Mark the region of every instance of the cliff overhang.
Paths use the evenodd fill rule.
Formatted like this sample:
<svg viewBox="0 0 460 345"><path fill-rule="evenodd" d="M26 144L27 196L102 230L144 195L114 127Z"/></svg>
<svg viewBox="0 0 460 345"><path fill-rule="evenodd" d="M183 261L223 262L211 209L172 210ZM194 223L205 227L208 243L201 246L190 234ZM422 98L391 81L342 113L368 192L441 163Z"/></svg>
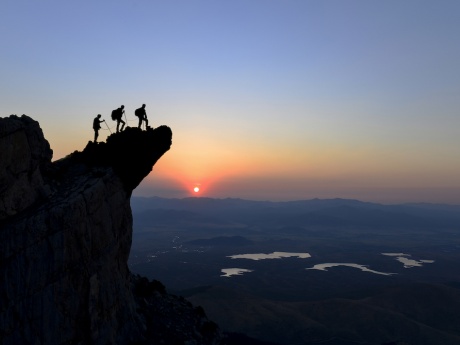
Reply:
<svg viewBox="0 0 460 345"><path fill-rule="evenodd" d="M106 142L99 143L89 142L82 152L76 152L70 156L71 161L84 163L91 166L101 166L112 167L117 175L121 178L125 187L128 192L132 192L139 184L151 171L153 167L160 157L170 149L172 142L172 132L170 128L164 125L153 129L149 127L145 131L138 128L128 127L122 132L113 134L108 137Z"/></svg>
<svg viewBox="0 0 460 345"><path fill-rule="evenodd" d="M52 162L52 151L38 123L27 116L0 118L0 296L0 337L2 344L127 344L168 343L195 339L195 343L214 344L219 338L217 328L191 306L178 298L161 291L139 297L134 293L142 280L131 275L127 265L132 239L132 218L130 199L133 189L148 175L159 158L170 149L172 133L168 126L162 126L144 131L136 128L128 128L123 132L111 135L105 143L89 143L82 152L75 152L62 159Z"/></svg>

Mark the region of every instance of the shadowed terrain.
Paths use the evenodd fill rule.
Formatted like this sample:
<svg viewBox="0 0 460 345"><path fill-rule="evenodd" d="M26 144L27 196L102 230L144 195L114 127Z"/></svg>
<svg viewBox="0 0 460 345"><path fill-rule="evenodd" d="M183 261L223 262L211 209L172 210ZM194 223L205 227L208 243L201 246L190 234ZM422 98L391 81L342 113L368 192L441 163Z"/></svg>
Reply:
<svg viewBox="0 0 460 345"><path fill-rule="evenodd" d="M327 344L331 345L366 344L372 345L391 344L458 344L460 340L460 321L456 312L460 307L460 277L457 270L460 257L460 206L451 205L417 204L386 205L341 199L322 200L318 199L290 202L264 202L235 199L189 198L184 199L136 198L132 199L134 219L133 246L129 262L132 270L162 281L169 287L201 307L225 331L244 333L258 339L286 344ZM325 264L326 270L313 269Z"/></svg>
<svg viewBox="0 0 460 345"><path fill-rule="evenodd" d="M132 239L132 218L130 200L131 192L151 170L156 161L171 147L172 130L165 126L144 131L133 127L107 138L107 143L89 143L82 152L75 152L63 159L51 163L52 152L37 122L24 115L0 119L0 240L0 338L2 344L144 344L159 343L178 344L187 341L196 344L216 344L221 341L218 326L207 319L202 309L195 308L186 300L167 293L161 283L132 275L127 265Z"/></svg>

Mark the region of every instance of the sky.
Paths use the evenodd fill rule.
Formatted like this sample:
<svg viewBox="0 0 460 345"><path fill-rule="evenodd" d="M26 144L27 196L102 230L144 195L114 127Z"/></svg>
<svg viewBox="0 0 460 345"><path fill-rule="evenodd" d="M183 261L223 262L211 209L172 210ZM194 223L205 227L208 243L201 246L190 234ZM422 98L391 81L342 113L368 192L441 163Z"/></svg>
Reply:
<svg viewBox="0 0 460 345"><path fill-rule="evenodd" d="M173 145L133 194L142 196L242 198L256 200L295 200L317 198L348 198L386 203L415 202L460 203L460 1L456 0L212 0L85 0L47 1L2 0L0 7L0 117L26 114L39 122L57 160L76 150L82 150L93 137L92 119L100 113L113 132L115 124L110 118L111 111L123 104L131 127L138 125L133 111L145 103L150 126L168 125L173 131ZM110 131L103 129L98 140L105 140Z"/></svg>

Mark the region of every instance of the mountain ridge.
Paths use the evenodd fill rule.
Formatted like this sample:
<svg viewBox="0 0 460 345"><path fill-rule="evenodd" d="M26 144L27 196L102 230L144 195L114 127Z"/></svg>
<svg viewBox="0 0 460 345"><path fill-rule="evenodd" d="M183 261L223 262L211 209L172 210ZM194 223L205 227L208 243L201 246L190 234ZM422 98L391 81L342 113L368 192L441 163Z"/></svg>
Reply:
<svg viewBox="0 0 460 345"><path fill-rule="evenodd" d="M129 127L122 132L109 136L106 143L89 143L81 153L77 151L62 159L51 163L52 151L38 123L26 115L12 116L0 119L0 220L0 337L2 344L121 344L174 343L188 341L192 344L214 344L220 341L219 328L207 319L204 313L179 297L167 294L160 284L131 275L127 263L132 241L132 216L130 201L132 191L152 169L153 165L169 150L172 142L172 131L167 125L145 131ZM142 154L132 154L139 151L142 146Z"/></svg>
<svg viewBox="0 0 460 345"><path fill-rule="evenodd" d="M273 220L284 219L287 225L301 221L307 225L338 226L358 226L365 227L372 226L399 227L403 226L424 228L436 226L447 227L460 227L460 206L455 205L425 204L394 204L390 205L366 202L352 199L312 199L308 200L276 202L268 201L258 201L230 198L221 199L192 197L180 199L176 198L144 197L137 197L133 196L131 203L134 213L140 214L149 210L168 210L194 212L202 216L211 214L222 219L229 220L265 218L267 223Z"/></svg>

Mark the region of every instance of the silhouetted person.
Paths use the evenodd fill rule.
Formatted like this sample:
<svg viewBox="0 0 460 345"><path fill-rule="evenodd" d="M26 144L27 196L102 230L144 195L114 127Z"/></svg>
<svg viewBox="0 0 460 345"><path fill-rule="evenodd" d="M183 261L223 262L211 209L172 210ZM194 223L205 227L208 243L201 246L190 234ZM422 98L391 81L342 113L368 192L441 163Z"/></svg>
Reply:
<svg viewBox="0 0 460 345"><path fill-rule="evenodd" d="M147 106L144 104L143 103L142 107L135 110L135 114L139 119L138 129L139 128L141 128L143 120L145 123L146 130L148 126L148 121L145 108Z"/></svg>
<svg viewBox="0 0 460 345"><path fill-rule="evenodd" d="M95 133L94 140L95 144L97 141L98 136L99 132L99 128L100 130L101 128L100 124L106 120L100 120L101 116L99 113L95 119L94 117L93 124L93 128Z"/></svg>
<svg viewBox="0 0 460 345"><path fill-rule="evenodd" d="M121 107L116 109L112 111L112 119L117 121L116 133L117 132L118 134L118 132L123 130L126 123L122 119L122 117L124 113L124 105L121 105ZM119 129L120 122L122 125L121 129Z"/></svg>

